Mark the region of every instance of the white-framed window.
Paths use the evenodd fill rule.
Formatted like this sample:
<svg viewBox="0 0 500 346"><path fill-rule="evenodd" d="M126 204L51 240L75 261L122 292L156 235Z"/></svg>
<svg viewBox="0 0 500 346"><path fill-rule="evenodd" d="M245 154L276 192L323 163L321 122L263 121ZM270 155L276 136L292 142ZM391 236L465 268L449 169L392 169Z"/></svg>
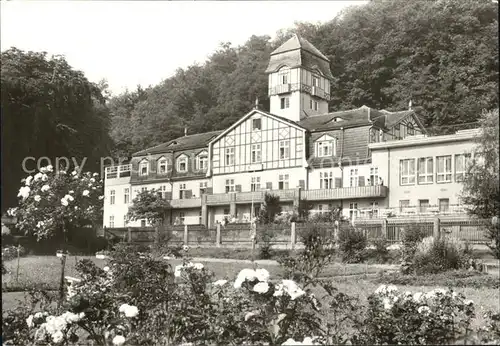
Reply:
<svg viewBox="0 0 500 346"><path fill-rule="evenodd" d="M185 199L186 197L186 185L185 183L181 183L180 185L179 183L179 199Z"/></svg>
<svg viewBox="0 0 500 346"><path fill-rule="evenodd" d="M251 191L256 191L260 190L260 187L261 177L251 177Z"/></svg>
<svg viewBox="0 0 500 346"><path fill-rule="evenodd" d="M332 156L335 150L334 149L334 145L335 141L331 140L329 141L321 141L317 142L317 147L318 157L323 157Z"/></svg>
<svg viewBox="0 0 500 346"><path fill-rule="evenodd" d="M350 203L349 206L349 218L352 219L356 218L358 215L358 204L356 203Z"/></svg>
<svg viewBox="0 0 500 346"><path fill-rule="evenodd" d="M334 187L333 184L333 172L320 172L320 189L331 189Z"/></svg>
<svg viewBox="0 0 500 346"><path fill-rule="evenodd" d="M251 162L254 163L261 162L261 144L252 144L251 155Z"/></svg>
<svg viewBox="0 0 500 346"><path fill-rule="evenodd" d="M404 160L400 160L400 185L411 185L415 184L415 159L402 159Z"/></svg>
<svg viewBox="0 0 500 346"><path fill-rule="evenodd" d="M117 176L118 167L117 166L113 166L111 167L107 167L106 170L106 177L107 179L116 178Z"/></svg>
<svg viewBox="0 0 500 346"><path fill-rule="evenodd" d="M166 199L166 185L161 185L159 188L160 193L162 198L165 199Z"/></svg>
<svg viewBox="0 0 500 346"><path fill-rule="evenodd" d="M410 200L400 200L399 202L399 206L400 212L404 212L406 208L409 208L410 206Z"/></svg>
<svg viewBox="0 0 500 346"><path fill-rule="evenodd" d="M354 168L349 170L350 183L350 187L355 187L359 186L359 182L358 169L356 168Z"/></svg>
<svg viewBox="0 0 500 346"><path fill-rule="evenodd" d="M180 212L179 215L179 217L181 225L183 225L185 222L185 214L184 212Z"/></svg>
<svg viewBox="0 0 500 346"><path fill-rule="evenodd" d="M115 203L115 190L110 190L110 205L114 205Z"/></svg>
<svg viewBox="0 0 500 346"><path fill-rule="evenodd" d="M368 185L373 186L378 186L379 184L379 182L378 167L371 167L370 170L370 181Z"/></svg>
<svg viewBox="0 0 500 346"><path fill-rule="evenodd" d="M290 70L288 67L284 67L279 70L279 83L282 84L288 84L289 82L289 78Z"/></svg>
<svg viewBox="0 0 500 346"><path fill-rule="evenodd" d="M378 218L379 214L379 206L378 202L372 202L371 205L370 218Z"/></svg>
<svg viewBox="0 0 500 346"><path fill-rule="evenodd" d="M288 140L281 140L283 141L279 141L279 158L282 159L288 159L290 155L290 141Z"/></svg>
<svg viewBox="0 0 500 346"><path fill-rule="evenodd" d="M109 216L109 226L110 228L114 228L115 224L114 223L114 219L115 219L113 215Z"/></svg>
<svg viewBox="0 0 500 346"><path fill-rule="evenodd" d="M470 153L466 153L464 154L459 154L455 155L455 181L458 182L462 182L464 179L468 168L471 163L471 155Z"/></svg>
<svg viewBox="0 0 500 346"><path fill-rule="evenodd" d="M130 202L130 189L128 188L124 188L124 204L129 204Z"/></svg>
<svg viewBox="0 0 500 346"><path fill-rule="evenodd" d="M225 191L226 193L230 192L234 192L235 190L235 183L234 179L226 179L225 182Z"/></svg>
<svg viewBox="0 0 500 346"><path fill-rule="evenodd" d="M317 101L310 99L309 106L310 104L310 109L313 110L318 111L319 107L319 105L318 101Z"/></svg>
<svg viewBox="0 0 500 346"><path fill-rule="evenodd" d="M442 198L444 199L439 199L439 211L442 212L448 212L449 210L449 199L447 198Z"/></svg>
<svg viewBox="0 0 500 346"><path fill-rule="evenodd" d="M287 174L283 174L285 175L279 175L279 179L278 186L279 190L282 190L289 189L289 175Z"/></svg>
<svg viewBox="0 0 500 346"><path fill-rule="evenodd" d="M420 213L424 213L428 211L427 210L430 204L428 199L420 199L419 202L419 211Z"/></svg>
<svg viewBox="0 0 500 346"><path fill-rule="evenodd" d="M196 169L199 170L206 170L208 167L208 156L207 152L203 152L199 154L198 154L196 158Z"/></svg>
<svg viewBox="0 0 500 346"><path fill-rule="evenodd" d="M447 183L452 181L452 158L451 154L446 156L440 156L436 157L436 175L437 177L436 182L439 183Z"/></svg>
<svg viewBox="0 0 500 346"><path fill-rule="evenodd" d="M139 164L139 175L142 176L147 176L149 171L149 162L146 160L142 160Z"/></svg>
<svg viewBox="0 0 500 346"><path fill-rule="evenodd" d="M320 80L319 76L315 75L313 75L312 78L312 86L317 87L319 87L320 81Z"/></svg>
<svg viewBox="0 0 500 346"><path fill-rule="evenodd" d="M289 97L284 97L280 99L280 107L281 109L285 109L290 107L290 101Z"/></svg>
<svg viewBox="0 0 500 346"><path fill-rule="evenodd" d="M230 147L225 149L225 163L227 166L234 165L235 152L235 148L234 147Z"/></svg>
<svg viewBox="0 0 500 346"><path fill-rule="evenodd" d="M418 159L418 184L426 184L433 183L433 157L424 157Z"/></svg>
<svg viewBox="0 0 500 346"><path fill-rule="evenodd" d="M167 162L166 158L162 158L158 160L157 170L158 174L162 175L167 173Z"/></svg>
<svg viewBox="0 0 500 346"><path fill-rule="evenodd" d="M260 131L262 129L262 125L261 118L254 118L256 119L252 119L252 131Z"/></svg>
<svg viewBox="0 0 500 346"><path fill-rule="evenodd" d="M187 165L188 167L187 161L188 161L186 156L185 155L181 155L177 160L177 171L180 172L187 172Z"/></svg>

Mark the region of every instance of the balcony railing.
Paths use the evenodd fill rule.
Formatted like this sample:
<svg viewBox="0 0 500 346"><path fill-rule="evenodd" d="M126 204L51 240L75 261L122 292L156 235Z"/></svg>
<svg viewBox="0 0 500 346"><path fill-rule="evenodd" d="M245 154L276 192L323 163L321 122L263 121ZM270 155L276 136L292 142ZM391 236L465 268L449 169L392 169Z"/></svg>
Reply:
<svg viewBox="0 0 500 346"><path fill-rule="evenodd" d="M170 201L172 208L197 208L201 207L201 198L191 198L189 199L174 199Z"/></svg>
<svg viewBox="0 0 500 346"><path fill-rule="evenodd" d="M467 205L450 205L446 206L430 205L427 206L412 206L400 207L388 208L380 209L380 217L390 217L392 216L397 217L422 216L445 215L462 215L467 213Z"/></svg>
<svg viewBox="0 0 500 346"><path fill-rule="evenodd" d="M236 202L246 202L250 201L259 202L263 201L264 197L264 191L255 191L251 192L244 192L236 193Z"/></svg>
<svg viewBox="0 0 500 346"><path fill-rule="evenodd" d="M325 99L329 101L331 97L329 93L327 93L324 89L317 87L312 87L311 85L296 83L290 84L281 84L269 89L269 96L276 95L296 91L302 91Z"/></svg>
<svg viewBox="0 0 500 346"><path fill-rule="evenodd" d="M207 195L207 204L211 205L224 204L229 204L231 200L232 196L231 194L210 194L212 195Z"/></svg>
<svg viewBox="0 0 500 346"><path fill-rule="evenodd" d="M234 192L222 194L217 194L207 195L207 205L226 205L232 202L239 203L251 203L252 201L255 203L259 203L263 201L266 192L280 197L280 201L285 202L289 201L293 201L296 195L296 189L289 189L285 190L265 190L249 192Z"/></svg>
<svg viewBox="0 0 500 346"><path fill-rule="evenodd" d="M355 198L385 197L387 196L388 188L385 186L363 186L361 187L354 187L338 188L330 189L308 190L303 191L301 198L310 201L329 200L333 200Z"/></svg>

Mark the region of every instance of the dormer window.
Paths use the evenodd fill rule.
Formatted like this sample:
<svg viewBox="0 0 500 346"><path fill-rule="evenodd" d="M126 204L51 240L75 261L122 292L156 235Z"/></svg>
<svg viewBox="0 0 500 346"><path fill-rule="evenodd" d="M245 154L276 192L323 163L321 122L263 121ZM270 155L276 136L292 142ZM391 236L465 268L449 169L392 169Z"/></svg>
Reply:
<svg viewBox="0 0 500 346"><path fill-rule="evenodd" d="M290 71L288 67L284 67L279 70L279 83L282 84L288 84L289 82L289 77Z"/></svg>
<svg viewBox="0 0 500 346"><path fill-rule="evenodd" d="M139 175L142 176L146 176L148 175L149 167L149 162L145 159L139 163Z"/></svg>
<svg viewBox="0 0 500 346"><path fill-rule="evenodd" d="M177 159L177 171L180 172L187 172L187 158L184 154Z"/></svg>
<svg viewBox="0 0 500 346"><path fill-rule="evenodd" d="M320 81L320 80L319 76L315 75L313 75L312 78L312 86L315 87L319 87Z"/></svg>
<svg viewBox="0 0 500 346"><path fill-rule="evenodd" d="M334 156L336 152L336 140L335 138L328 135L324 135L316 141L316 152L318 157L323 157Z"/></svg>
<svg viewBox="0 0 500 346"><path fill-rule="evenodd" d="M196 158L196 169L199 170L206 170L208 166L208 155L206 151L202 151Z"/></svg>
<svg viewBox="0 0 500 346"><path fill-rule="evenodd" d="M260 131L261 129L261 119L259 118L257 119L252 119L252 131Z"/></svg>
<svg viewBox="0 0 500 346"><path fill-rule="evenodd" d="M162 175L167 173L167 162L166 158L163 157L158 160L158 165L157 170L158 174Z"/></svg>

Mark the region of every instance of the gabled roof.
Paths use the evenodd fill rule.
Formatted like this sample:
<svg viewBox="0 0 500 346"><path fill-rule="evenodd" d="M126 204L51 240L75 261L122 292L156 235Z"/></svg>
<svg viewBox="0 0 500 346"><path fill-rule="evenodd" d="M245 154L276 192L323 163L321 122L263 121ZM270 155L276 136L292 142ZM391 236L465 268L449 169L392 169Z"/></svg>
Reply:
<svg viewBox="0 0 500 346"><path fill-rule="evenodd" d="M296 34L294 34L291 38L276 49L271 53L271 56L282 53L294 50L302 50L307 51L325 60L329 61L329 59L324 55L313 45L307 40Z"/></svg>
<svg viewBox="0 0 500 346"><path fill-rule="evenodd" d="M313 71L318 71L326 78L333 79L333 76L331 72L328 58L324 55L315 47L311 43L297 35L295 35L277 49L271 53L269 64L265 72L268 73L272 73L278 71L281 67L286 66L290 68L301 67Z"/></svg>
<svg viewBox="0 0 500 346"><path fill-rule="evenodd" d="M261 115L268 116L275 119L288 124L296 128L301 130L305 130L307 128L305 128L299 124L289 119L258 109L254 109L242 117L236 122L228 128L220 133L220 134L211 140L210 143L212 143L218 140L245 120L249 117L256 113L260 113Z"/></svg>
<svg viewBox="0 0 500 346"><path fill-rule="evenodd" d="M211 140L223 131L213 131L211 132L201 133L197 134L189 135L177 138L172 140L153 147L137 152L132 155L136 156L141 156L151 154L156 154L196 148L206 147Z"/></svg>
<svg viewBox="0 0 500 346"><path fill-rule="evenodd" d="M301 120L299 124L312 132L336 129L369 125L372 123L369 118L368 113L368 107L362 107L350 110L333 112L322 115L314 116ZM342 121L337 122L334 120L341 117Z"/></svg>

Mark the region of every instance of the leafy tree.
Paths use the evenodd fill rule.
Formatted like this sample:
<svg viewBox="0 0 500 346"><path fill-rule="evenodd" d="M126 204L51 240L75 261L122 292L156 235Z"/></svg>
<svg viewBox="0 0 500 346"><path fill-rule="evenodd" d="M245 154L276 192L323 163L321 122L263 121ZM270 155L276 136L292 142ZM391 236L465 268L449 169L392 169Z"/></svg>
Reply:
<svg viewBox="0 0 500 346"><path fill-rule="evenodd" d="M158 242L160 238L160 228L163 226L167 216L167 212L170 208L169 202L162 197L160 192L154 189L142 191L133 199L132 204L129 208L128 215L131 220L135 220L146 219L149 223L155 227L156 237L156 242Z"/></svg>
<svg viewBox="0 0 500 346"><path fill-rule="evenodd" d="M21 179L26 175L22 165L24 159L31 156L36 158L47 157L53 164L56 157L75 158L79 164L85 158L86 169L98 171L101 157L107 156L112 144L109 137L109 115L103 94L106 90L106 83L95 84L88 81L82 72L73 69L62 56L49 57L43 52L25 52L14 47L1 53L1 101L2 123L2 211L16 203L16 187ZM33 169L35 165L30 160L28 169Z"/></svg>
<svg viewBox="0 0 500 346"><path fill-rule="evenodd" d="M474 150L474 159L465 178L463 187L462 198L463 202L470 207L469 212L482 218L489 219L500 216L499 170L499 109L484 113L480 119L481 125L481 134L477 139L477 144ZM493 242L492 249L498 258L500 258L500 229L498 225L494 225L488 224L490 237Z"/></svg>
<svg viewBox="0 0 500 346"><path fill-rule="evenodd" d="M70 173L60 169L56 170L51 166L41 168L39 172L33 176L29 176L23 180L24 185L18 190L19 204L13 211L17 219L17 228L28 235L36 236L38 240L45 239L61 235L67 238L68 233L73 231L80 227L97 225L102 219L103 198L102 193L102 182L97 173L80 173L76 170Z"/></svg>
<svg viewBox="0 0 500 346"><path fill-rule="evenodd" d="M282 209L280 205L280 200L279 196L271 194L266 192L259 214L257 218L258 223L263 224L269 224L274 222L276 215L280 214Z"/></svg>

